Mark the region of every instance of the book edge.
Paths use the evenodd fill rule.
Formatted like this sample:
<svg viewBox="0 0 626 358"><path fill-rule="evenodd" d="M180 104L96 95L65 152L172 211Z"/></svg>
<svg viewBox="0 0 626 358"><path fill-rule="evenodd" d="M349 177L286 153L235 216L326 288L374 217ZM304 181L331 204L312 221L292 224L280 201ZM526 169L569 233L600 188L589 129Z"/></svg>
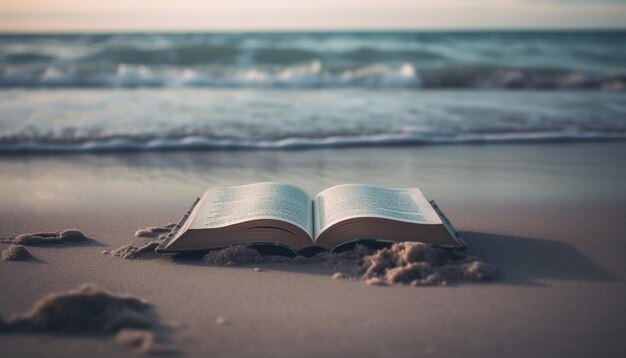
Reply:
<svg viewBox="0 0 626 358"><path fill-rule="evenodd" d="M172 229L164 239L157 247L154 251L158 253L176 252L171 250L167 249L167 247L174 239L187 220L188 220L192 212L200 200L200 198L198 197L176 225Z"/></svg>
<svg viewBox="0 0 626 358"><path fill-rule="evenodd" d="M443 225L450 234L453 239L457 244L457 248L462 249L467 249L468 247L466 243L462 238L458 232L454 227L450 221L437 204L434 199L429 201L432 207L440 218L443 224Z"/></svg>

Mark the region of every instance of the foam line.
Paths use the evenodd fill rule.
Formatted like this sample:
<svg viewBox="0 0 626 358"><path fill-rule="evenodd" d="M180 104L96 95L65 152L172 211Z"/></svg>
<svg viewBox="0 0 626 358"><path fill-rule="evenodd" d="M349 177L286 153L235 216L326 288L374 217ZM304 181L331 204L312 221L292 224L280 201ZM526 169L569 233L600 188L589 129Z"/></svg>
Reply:
<svg viewBox="0 0 626 358"><path fill-rule="evenodd" d="M293 137L275 140L231 139L219 139L203 137L163 138L155 138L141 141L129 139L96 139L77 142L36 142L32 141L0 144L0 154L23 153L75 153L146 151L207 150L230 150L253 149L275 150L288 149L337 148L348 147L378 147L420 145L469 144L508 143L523 143L622 140L626 139L626 133L616 132L582 131L566 131L534 132L524 132L473 134L410 133L385 133L372 135L332 136L318 138L302 137Z"/></svg>

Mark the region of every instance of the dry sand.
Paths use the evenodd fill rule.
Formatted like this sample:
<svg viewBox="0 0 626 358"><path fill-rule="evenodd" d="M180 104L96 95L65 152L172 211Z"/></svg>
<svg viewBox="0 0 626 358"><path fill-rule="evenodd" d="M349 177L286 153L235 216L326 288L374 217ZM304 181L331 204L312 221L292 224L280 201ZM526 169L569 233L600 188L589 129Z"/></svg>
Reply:
<svg viewBox="0 0 626 358"><path fill-rule="evenodd" d="M419 243L396 243L391 246L364 257L360 269L360 278L364 279L369 284L377 285L388 284L409 284L416 286L446 285L449 281L458 280L463 280L479 282L485 282L495 280L498 276L498 269L492 265L481 261L478 257L473 256L454 250L446 250Z"/></svg>
<svg viewBox="0 0 626 358"><path fill-rule="evenodd" d="M169 233L176 225L175 223L169 223L163 226L157 226L147 227L143 229L140 229L135 232L135 237L155 238L159 238L163 237Z"/></svg>
<svg viewBox="0 0 626 358"><path fill-rule="evenodd" d="M3 238L0 242L19 245L34 246L38 246L52 244L65 244L76 243L89 240L87 236L81 232L75 229L69 229L53 232L43 232L20 234L13 238Z"/></svg>
<svg viewBox="0 0 626 358"><path fill-rule="evenodd" d="M50 334L56 337L81 336L104 337L116 334L114 341L139 353L154 354L175 353L175 350L160 342L164 339L156 335L164 330L151 305L141 299L126 295L120 295L111 293L89 284L84 284L78 288L64 292L50 293L38 300L28 312L5 319L0 318L0 334Z"/></svg>
<svg viewBox="0 0 626 358"><path fill-rule="evenodd" d="M8 261L25 261L29 260L33 258L29 251L25 247L21 245L12 244L2 252L1 256L3 260Z"/></svg>
<svg viewBox="0 0 626 358"><path fill-rule="evenodd" d="M174 327L177 347L187 356L246 357L394 356L411 357L427 355L457 357L600 356L621 357L625 351L626 313L626 243L624 239L626 208L624 142L535 145L458 146L325 150L282 152L220 152L0 157L0 237L14 237L23 232L53 231L76 227L93 239L73 245L51 245L27 247L39 261L25 262L0 261L0 316L7 317L29 311L33 302L51 292L65 292L85 282L145 299L155 307L161 320ZM343 271L321 264L259 263L243 266L212 266L202 262L202 255L176 255L168 259L126 260L100 253L128 244L140 247L147 240L132 236L138 228L177 220L208 186L240 184L266 180L293 182L314 193L334 184L358 182L404 187L417 186L440 204L470 246L469 253L499 268L502 276L490 283L453 283L445 287L371 286L358 281L332 279L334 273ZM133 356L133 351L108 339L86 336L11 333L0 335L2 357L55 356L76 357ZM117 341L140 348L147 338L144 333L128 332Z"/></svg>
<svg viewBox="0 0 626 358"><path fill-rule="evenodd" d="M155 250L162 241L156 240L143 244L139 245L129 244L124 245L112 250L105 250L101 252L104 254L108 254L126 259L135 259L149 257L159 257L155 252Z"/></svg>
<svg viewBox="0 0 626 358"><path fill-rule="evenodd" d="M481 261L478 257L468 255L458 250L437 248L421 243L394 243L389 247L376 250L368 248L362 245L358 245L352 249L341 252L323 252L311 257L305 257L301 256L291 257L263 254L253 248L239 245L209 252L202 258L207 265L220 266L247 265L264 263L283 264L306 264L323 266L346 270L348 272L337 272L332 275L332 279L362 280L372 285L407 284L414 286L445 285L450 281L458 280L477 281L492 281L498 277L498 268ZM257 272L262 269L254 268Z"/></svg>

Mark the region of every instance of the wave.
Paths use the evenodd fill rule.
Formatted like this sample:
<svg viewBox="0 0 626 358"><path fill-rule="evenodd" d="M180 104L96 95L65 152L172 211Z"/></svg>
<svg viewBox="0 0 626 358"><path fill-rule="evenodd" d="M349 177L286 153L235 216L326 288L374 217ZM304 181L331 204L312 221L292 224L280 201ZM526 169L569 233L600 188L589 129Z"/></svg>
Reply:
<svg viewBox="0 0 626 358"><path fill-rule="evenodd" d="M203 64L243 63L247 62L262 65L272 64L289 65L318 60L329 63L346 62L353 64L366 64L376 62L403 61L427 61L444 60L446 56L434 51L411 49L395 49L389 50L376 48L371 46L362 46L354 49L344 50L323 51L293 47L263 47L245 48L237 44L195 44L159 49L142 49L133 47L106 49L87 57L82 61L106 61L115 63L142 64L192 65Z"/></svg>
<svg viewBox="0 0 626 358"><path fill-rule="evenodd" d="M493 32L421 32L229 33L190 33L38 35L0 35L0 87L44 88L55 87L128 87L290 87L297 88L346 86L350 87L475 88L528 89L623 89L626 82L626 52L620 50L626 38L626 31Z"/></svg>
<svg viewBox="0 0 626 358"><path fill-rule="evenodd" d="M20 53L9 54L5 56L5 60L10 64L27 64L47 61L51 61L55 57L35 52L31 53L32 52L22 52Z"/></svg>
<svg viewBox="0 0 626 358"><path fill-rule="evenodd" d="M135 139L126 137L99 139L84 139L80 141L19 141L0 143L0 154L47 153L82 153L154 151L207 150L252 150L256 149L267 150L333 148L411 146L428 145L465 144L562 142L626 140L626 132L571 131L560 131L472 134L426 133L387 133L368 135L313 137L291 137L273 140L237 138L216 138L193 136L178 138L159 137Z"/></svg>
<svg viewBox="0 0 626 358"><path fill-rule="evenodd" d="M621 91L626 89L626 74L573 71L550 68L535 68L477 65L452 66L420 68L409 62L396 64L382 63L338 69L329 68L321 61L315 60L310 62L287 66L248 66L178 67L123 64L98 67L50 66L43 68L14 68L7 66L0 74L0 88L71 88L75 87L110 88L154 88L177 87L224 88L335 88L342 87L375 88L454 89L528 89L561 90L576 89Z"/></svg>
<svg viewBox="0 0 626 358"><path fill-rule="evenodd" d="M239 54L238 48L233 45L204 45L192 45L180 46L175 48L159 49L144 49L131 47L127 48L115 48L103 50L87 57L85 60L89 61L105 61L117 63L140 64L173 64L182 65L216 63L230 63L234 62Z"/></svg>

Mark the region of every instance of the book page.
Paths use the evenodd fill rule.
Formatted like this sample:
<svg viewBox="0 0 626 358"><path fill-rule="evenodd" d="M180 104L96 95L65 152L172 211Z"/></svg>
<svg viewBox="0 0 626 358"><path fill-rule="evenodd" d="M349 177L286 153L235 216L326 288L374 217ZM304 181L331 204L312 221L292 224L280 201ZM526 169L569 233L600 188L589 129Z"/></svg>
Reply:
<svg viewBox="0 0 626 358"><path fill-rule="evenodd" d="M310 196L301 189L292 185L279 183L267 182L233 187L210 188L204 195L198 205L197 210L188 229L199 229L216 228L259 219L272 219L288 222L301 228L312 236L312 208Z"/></svg>
<svg viewBox="0 0 626 358"><path fill-rule="evenodd" d="M315 199L315 233L316 237L330 226L347 219L358 217L375 217L420 224L441 224L441 220L419 189L394 189L368 185L352 184L347 184L329 188L317 195Z"/></svg>

